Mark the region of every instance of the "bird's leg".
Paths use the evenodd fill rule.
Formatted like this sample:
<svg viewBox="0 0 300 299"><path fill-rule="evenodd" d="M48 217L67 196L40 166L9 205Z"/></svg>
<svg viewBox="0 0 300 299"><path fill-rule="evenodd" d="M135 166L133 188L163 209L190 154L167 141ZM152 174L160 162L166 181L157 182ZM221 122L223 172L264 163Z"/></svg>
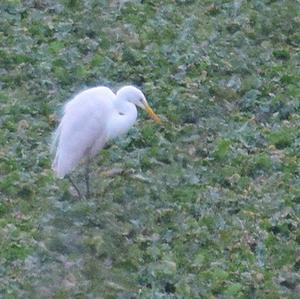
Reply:
<svg viewBox="0 0 300 299"><path fill-rule="evenodd" d="M72 179L70 175L66 175L66 177L69 181L76 191L78 195L79 198L82 199L82 197L81 193L79 189L76 185Z"/></svg>
<svg viewBox="0 0 300 299"><path fill-rule="evenodd" d="M86 187L86 197L87 199L90 198L90 188L89 181L90 165L90 157L88 157L86 163L85 175Z"/></svg>

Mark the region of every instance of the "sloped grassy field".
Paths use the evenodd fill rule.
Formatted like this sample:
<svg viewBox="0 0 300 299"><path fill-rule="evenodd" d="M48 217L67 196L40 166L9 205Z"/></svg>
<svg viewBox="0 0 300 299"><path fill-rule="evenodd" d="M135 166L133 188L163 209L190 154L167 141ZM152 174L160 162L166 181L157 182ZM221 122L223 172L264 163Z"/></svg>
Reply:
<svg viewBox="0 0 300 299"><path fill-rule="evenodd" d="M300 235L299 231L300 189L300 129L299 101L300 89L300 2L292 0L247 1L239 0L168 1L24 0L3 0L0 5L0 176L0 298L291 298L297 298L300 292ZM116 141L95 159L92 173L94 197L88 201L76 200L67 182L55 179L52 172L49 145L63 103L77 92L87 87L104 84L116 89L127 82L142 88L149 101L165 122L158 127L141 112L139 121L126 137ZM81 181L82 169L78 168L76 176Z"/></svg>

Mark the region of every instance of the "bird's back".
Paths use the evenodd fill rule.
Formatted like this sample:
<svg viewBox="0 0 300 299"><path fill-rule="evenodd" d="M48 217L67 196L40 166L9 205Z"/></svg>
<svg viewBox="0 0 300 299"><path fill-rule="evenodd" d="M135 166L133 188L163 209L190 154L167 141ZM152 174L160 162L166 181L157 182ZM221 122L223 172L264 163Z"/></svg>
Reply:
<svg viewBox="0 0 300 299"><path fill-rule="evenodd" d="M55 133L56 145L56 152L54 161L52 166L58 177L63 177L74 169L74 168L82 159L96 155L98 151L102 148L107 140L106 124L109 116L113 109L113 101L115 97L114 93L109 89L105 87L97 87L83 91L77 95L65 105L63 117L60 124Z"/></svg>

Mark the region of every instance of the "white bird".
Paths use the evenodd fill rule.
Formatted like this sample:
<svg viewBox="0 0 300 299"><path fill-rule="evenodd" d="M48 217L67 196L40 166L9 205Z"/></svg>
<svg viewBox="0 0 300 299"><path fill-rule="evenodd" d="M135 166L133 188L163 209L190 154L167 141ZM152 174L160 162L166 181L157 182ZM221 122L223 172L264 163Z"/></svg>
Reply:
<svg viewBox="0 0 300 299"><path fill-rule="evenodd" d="M160 123L160 119L153 111L149 105L142 91L133 86L125 86L118 90L115 95L108 87L101 86L84 90L78 94L65 105L63 116L59 125L54 134L52 149L55 155L52 167L56 175L60 178L67 176L81 198L80 191L70 178L69 174L82 160L86 160L87 164L86 173L86 181L87 193L86 197L89 197L89 161L103 148L107 141L126 133L133 125L137 118L137 106L147 111L150 116L155 122Z"/></svg>

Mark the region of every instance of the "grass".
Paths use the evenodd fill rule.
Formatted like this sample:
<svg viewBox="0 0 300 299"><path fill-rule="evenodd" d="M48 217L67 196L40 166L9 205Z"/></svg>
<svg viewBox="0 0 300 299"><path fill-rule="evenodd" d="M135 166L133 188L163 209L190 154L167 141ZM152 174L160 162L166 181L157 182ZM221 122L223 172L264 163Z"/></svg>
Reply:
<svg viewBox="0 0 300 299"><path fill-rule="evenodd" d="M0 3L0 105L1 109L0 124L0 298L186 298L297 298L300 288L299 221L300 185L299 168L300 120L299 115L300 73L299 69L300 25L299 2L290 0L274 1L252 1L118 1L70 0L50 1L28 0L5 0ZM125 138L119 139L101 153L94 162L93 175L94 197L89 201L77 201L70 190L68 183L54 178L50 165L49 142L63 103L83 88L103 84L116 89L127 82L141 87L149 101L165 122L158 127L142 113L138 122ZM107 175L118 169L126 170L120 175Z"/></svg>

